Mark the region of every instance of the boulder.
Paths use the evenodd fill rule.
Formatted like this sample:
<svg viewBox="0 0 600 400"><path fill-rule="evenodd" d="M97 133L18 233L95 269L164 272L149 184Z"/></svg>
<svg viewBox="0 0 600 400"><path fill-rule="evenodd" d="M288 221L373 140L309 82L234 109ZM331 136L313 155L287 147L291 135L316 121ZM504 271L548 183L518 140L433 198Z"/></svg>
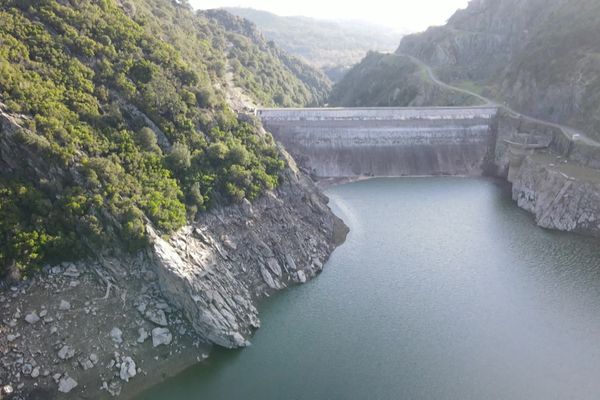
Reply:
<svg viewBox="0 0 600 400"><path fill-rule="evenodd" d="M86 370L90 369L94 367L94 363L88 358L87 358L79 361L81 367L85 370Z"/></svg>
<svg viewBox="0 0 600 400"><path fill-rule="evenodd" d="M24 364L21 370L22 373L27 376L31 374L33 370L33 366L31 364L27 363L25 364Z"/></svg>
<svg viewBox="0 0 600 400"><path fill-rule="evenodd" d="M113 342L119 344L123 342L122 336L122 332L119 328L115 327L113 327L110 333L110 336Z"/></svg>
<svg viewBox="0 0 600 400"><path fill-rule="evenodd" d="M120 372L120 377L123 381L128 382L130 378L134 377L137 374L136 365L134 361L131 357L124 357L121 363Z"/></svg>
<svg viewBox="0 0 600 400"><path fill-rule="evenodd" d="M58 391L64 393L68 393L76 387L77 387L78 383L72 378L66 375L59 380L58 387Z"/></svg>
<svg viewBox="0 0 600 400"><path fill-rule="evenodd" d="M172 339L172 335L169 330L170 329L158 327L160 328L154 328L152 331L152 337L153 347L156 347L162 345L168 345L171 343Z"/></svg>
<svg viewBox="0 0 600 400"><path fill-rule="evenodd" d="M137 340L138 343L144 343L150 335L148 333L143 327L138 329L139 336Z"/></svg>
<svg viewBox="0 0 600 400"><path fill-rule="evenodd" d="M25 317L25 321L30 324L34 324L38 322L40 319L40 318L35 311L31 313L26 315Z"/></svg>
<svg viewBox="0 0 600 400"><path fill-rule="evenodd" d="M63 360L67 360L71 358L75 355L75 352L73 348L67 345L64 345L58 352L58 357Z"/></svg>
<svg viewBox="0 0 600 400"><path fill-rule="evenodd" d="M59 310L62 311L66 311L71 309L71 307L70 303L64 300L62 300L60 301Z"/></svg>
<svg viewBox="0 0 600 400"><path fill-rule="evenodd" d="M166 316L163 310L159 309L153 309L151 308L146 310L145 314L146 318L155 324L163 327L168 325Z"/></svg>

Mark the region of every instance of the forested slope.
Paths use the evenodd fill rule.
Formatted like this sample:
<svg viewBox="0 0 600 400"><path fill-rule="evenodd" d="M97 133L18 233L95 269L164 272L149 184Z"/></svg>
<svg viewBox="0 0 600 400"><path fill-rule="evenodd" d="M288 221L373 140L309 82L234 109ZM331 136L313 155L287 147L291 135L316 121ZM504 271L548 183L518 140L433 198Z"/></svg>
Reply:
<svg viewBox="0 0 600 400"><path fill-rule="evenodd" d="M277 185L284 163L270 136L261 134L255 122L242 122L225 102L224 75L233 63L234 77L258 101L268 105L303 105L320 103L325 92L306 83L287 66L282 54L265 51L264 47L202 15L194 13L187 3L167 0L1 0L0 7L0 273L29 269L47 261L55 261L113 247L138 248L146 245L145 223L150 222L166 235L211 206L252 198ZM244 82L257 82L255 88Z"/></svg>

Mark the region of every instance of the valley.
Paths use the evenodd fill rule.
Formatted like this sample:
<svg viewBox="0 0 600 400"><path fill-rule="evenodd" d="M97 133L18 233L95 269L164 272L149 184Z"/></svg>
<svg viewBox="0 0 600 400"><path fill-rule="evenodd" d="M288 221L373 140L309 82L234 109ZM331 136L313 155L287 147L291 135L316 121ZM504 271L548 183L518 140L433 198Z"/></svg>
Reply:
<svg viewBox="0 0 600 400"><path fill-rule="evenodd" d="M364 23L288 17L248 8L195 9L185 0L6 0L0 3L0 399L124 398L297 399L430 398L589 399L597 392L600 266L600 119L598 42L600 7L591 0L473 0L441 26L406 35Z"/></svg>

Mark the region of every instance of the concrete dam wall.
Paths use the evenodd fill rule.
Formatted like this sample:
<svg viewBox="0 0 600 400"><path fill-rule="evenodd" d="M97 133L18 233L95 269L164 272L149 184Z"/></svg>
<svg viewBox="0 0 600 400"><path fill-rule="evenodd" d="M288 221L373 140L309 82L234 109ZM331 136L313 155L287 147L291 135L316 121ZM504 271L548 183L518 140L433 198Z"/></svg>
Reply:
<svg viewBox="0 0 600 400"><path fill-rule="evenodd" d="M470 107L466 108L346 108L294 109L263 109L256 111L267 130L284 145L300 165L318 177L391 176L428 175L481 175L486 160L495 143L494 124L498 109L491 107Z"/></svg>

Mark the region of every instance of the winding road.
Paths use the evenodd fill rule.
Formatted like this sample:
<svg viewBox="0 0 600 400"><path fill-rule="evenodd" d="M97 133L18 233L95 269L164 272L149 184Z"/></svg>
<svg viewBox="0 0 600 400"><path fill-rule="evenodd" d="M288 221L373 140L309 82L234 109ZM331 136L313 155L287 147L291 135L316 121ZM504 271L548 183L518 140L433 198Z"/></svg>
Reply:
<svg viewBox="0 0 600 400"><path fill-rule="evenodd" d="M412 60L412 61L425 70L429 78L435 83L445 88L455 91L473 96L477 98L483 102L485 106L490 106L504 109L515 117L519 117L530 121L543 124L560 129L571 141L578 141L591 146L600 147L600 142L592 139L581 131L571 127L543 120L520 113L504 104L500 104L477 93L459 87L453 86L442 81L437 78L431 67L415 57L407 54L403 54Z"/></svg>

